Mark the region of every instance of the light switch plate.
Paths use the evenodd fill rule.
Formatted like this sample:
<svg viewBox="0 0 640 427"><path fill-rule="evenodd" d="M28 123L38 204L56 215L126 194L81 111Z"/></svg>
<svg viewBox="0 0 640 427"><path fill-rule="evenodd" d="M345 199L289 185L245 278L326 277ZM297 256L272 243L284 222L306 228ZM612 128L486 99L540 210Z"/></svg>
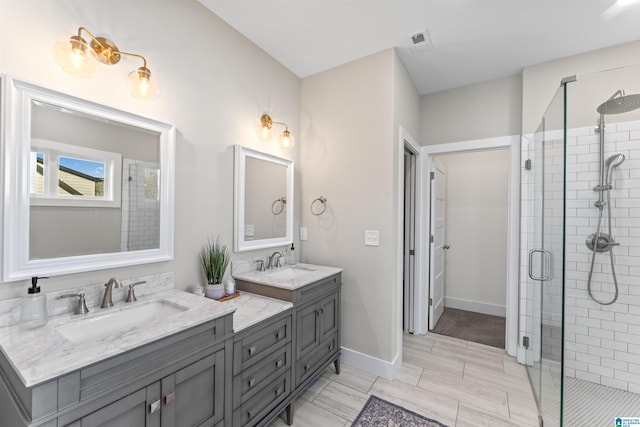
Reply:
<svg viewBox="0 0 640 427"><path fill-rule="evenodd" d="M255 231L255 227L254 225L246 224L245 227L245 237L254 237Z"/></svg>
<svg viewBox="0 0 640 427"><path fill-rule="evenodd" d="M305 227L300 227L299 232L299 237L301 241L306 241L307 239L307 228Z"/></svg>
<svg viewBox="0 0 640 427"><path fill-rule="evenodd" d="M377 230L365 230L365 246L379 246L379 231Z"/></svg>

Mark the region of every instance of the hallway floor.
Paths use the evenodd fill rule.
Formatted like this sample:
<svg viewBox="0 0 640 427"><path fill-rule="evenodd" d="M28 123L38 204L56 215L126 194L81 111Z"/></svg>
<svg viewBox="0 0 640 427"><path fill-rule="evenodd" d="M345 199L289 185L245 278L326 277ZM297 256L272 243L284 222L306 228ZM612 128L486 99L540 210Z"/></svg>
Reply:
<svg viewBox="0 0 640 427"><path fill-rule="evenodd" d="M492 347L436 334L405 335L403 339L403 364L395 380L390 381L343 364L341 376L335 374L332 366L295 403L294 427L313 427L350 426L371 394L451 426L525 426L538 427L537 410L525 368L502 350ZM270 424L274 427L285 427L286 423L279 419Z"/></svg>
<svg viewBox="0 0 640 427"><path fill-rule="evenodd" d="M503 349L505 348L505 318L496 316L473 312L450 308L445 308L433 331L438 334L444 335L491 346Z"/></svg>

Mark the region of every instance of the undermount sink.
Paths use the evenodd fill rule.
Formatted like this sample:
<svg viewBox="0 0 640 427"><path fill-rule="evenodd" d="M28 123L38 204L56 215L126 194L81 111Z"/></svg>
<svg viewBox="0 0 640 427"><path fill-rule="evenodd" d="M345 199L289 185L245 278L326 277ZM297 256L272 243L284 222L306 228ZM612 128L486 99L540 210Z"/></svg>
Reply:
<svg viewBox="0 0 640 427"><path fill-rule="evenodd" d="M136 304L116 311L112 311L92 318L80 319L57 327L56 330L67 339L73 343L78 344L116 334L138 326L152 322L162 321L168 316L188 310L188 308L163 300L158 300L145 303Z"/></svg>
<svg viewBox="0 0 640 427"><path fill-rule="evenodd" d="M291 280L299 278L316 271L316 269L311 267L301 266L290 266L271 272L264 274L271 279L278 280Z"/></svg>

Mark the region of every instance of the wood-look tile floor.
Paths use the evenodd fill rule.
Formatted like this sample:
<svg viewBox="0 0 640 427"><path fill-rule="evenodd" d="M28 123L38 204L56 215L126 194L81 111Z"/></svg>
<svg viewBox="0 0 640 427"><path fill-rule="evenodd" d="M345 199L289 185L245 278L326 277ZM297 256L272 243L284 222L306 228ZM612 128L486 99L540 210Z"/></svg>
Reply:
<svg viewBox="0 0 640 427"><path fill-rule="evenodd" d="M451 427L456 426L538 426L537 410L525 367L519 364L502 349L435 334L419 335L405 335L403 339L403 364L395 380L389 381L342 363L340 375L336 375L332 366L295 402L294 427L315 427L350 426L371 394L443 423ZM281 419L277 419L270 425L274 427L285 427L286 423Z"/></svg>

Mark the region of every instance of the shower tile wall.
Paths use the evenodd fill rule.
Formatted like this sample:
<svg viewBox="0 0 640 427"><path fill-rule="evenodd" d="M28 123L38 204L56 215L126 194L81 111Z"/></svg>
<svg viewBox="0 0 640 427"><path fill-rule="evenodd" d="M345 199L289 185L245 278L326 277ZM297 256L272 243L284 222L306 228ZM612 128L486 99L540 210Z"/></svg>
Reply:
<svg viewBox="0 0 640 427"><path fill-rule="evenodd" d="M615 153L623 153L627 160L613 172L613 188L611 194L613 237L621 245L614 248L615 263L620 292L617 302L609 306L601 306L588 298L587 283L591 252L585 245L586 236L595 232L599 211L592 205L598 196L592 189L598 182L599 136L592 127L572 129L567 132L566 187L565 310L565 375L640 394L640 121L606 125L605 158ZM608 300L613 297L613 283L608 254L598 254L594 268L592 288L597 299ZM542 314L543 333L550 337L559 337L559 288L557 284L545 282L542 289L545 299L551 300L553 309ZM524 248L531 237L529 209L531 186L527 186L529 172L523 169L522 208L523 216L522 239ZM562 200L562 169L556 170L554 164L547 185L552 185L553 191L550 209L558 209L553 200ZM543 358L557 360L560 340L546 340L550 345L542 348ZM523 251L521 276L524 280L523 292L535 286L527 277L527 254ZM544 224L550 235L562 238L561 224ZM521 333L530 334L531 317L521 317ZM558 255L561 248L554 237L551 249ZM562 146L551 142L548 135L544 146ZM523 144L523 159L530 155L528 148ZM559 143L562 135L555 135Z"/></svg>

